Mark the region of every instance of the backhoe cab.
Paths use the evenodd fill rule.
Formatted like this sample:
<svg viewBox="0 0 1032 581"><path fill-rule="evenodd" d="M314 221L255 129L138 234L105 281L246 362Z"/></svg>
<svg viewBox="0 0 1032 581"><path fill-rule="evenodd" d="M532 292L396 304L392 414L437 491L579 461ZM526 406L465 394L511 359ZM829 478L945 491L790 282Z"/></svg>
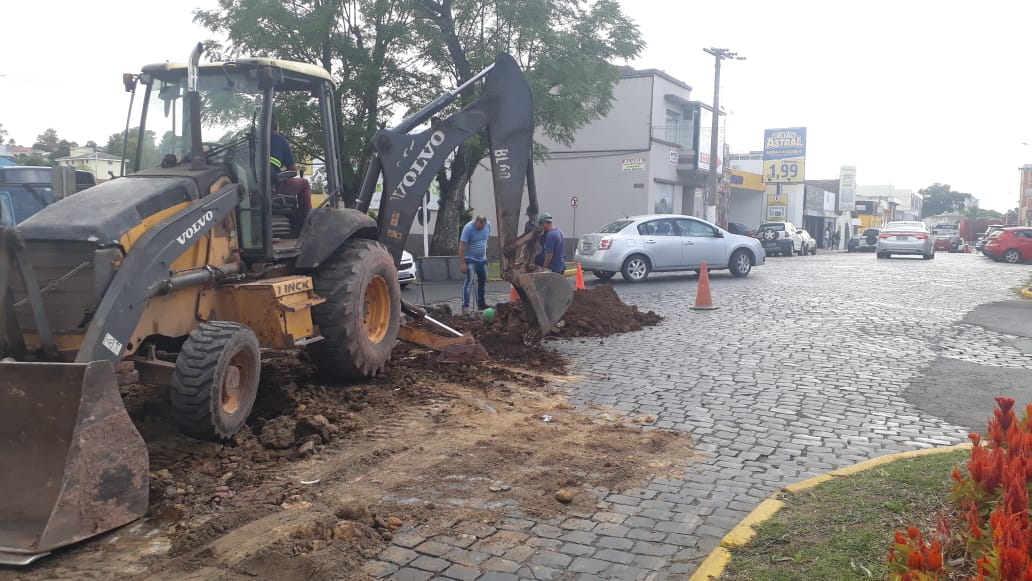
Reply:
<svg viewBox="0 0 1032 581"><path fill-rule="evenodd" d="M512 58L502 54L488 72L481 96L463 110L421 132L409 134L457 97L458 92L445 95L395 129L378 132L373 144L377 154L367 172L357 208L341 208L333 85L327 71L311 65L258 58L200 65L201 45L196 46L187 64L161 63L125 77L126 88L141 97L139 129L126 134L132 173L51 204L16 227L0 226L0 523L0 564L25 565L57 548L128 523L147 512L149 455L121 400L118 384L136 382L169 384L175 422L184 433L205 440L228 440L244 425L257 396L262 349L307 347L322 373L344 379L371 377L384 368L398 337L444 349L457 346L473 352L471 337L434 335L402 325L402 314L425 316L417 307L402 304L396 268L415 213L433 177L458 143L487 126L490 134L504 272L526 301L529 318L542 335L556 323L572 299L570 285L555 273L541 272L528 260L536 234L517 238L523 187L527 181L531 205L538 204L529 173L533 120L529 87ZM323 152L297 151L304 157L320 161L328 202L296 222L297 200L276 191L277 174L269 161L273 106L304 107L321 122L312 140ZM375 183L382 180L385 193L376 222L366 212Z"/></svg>

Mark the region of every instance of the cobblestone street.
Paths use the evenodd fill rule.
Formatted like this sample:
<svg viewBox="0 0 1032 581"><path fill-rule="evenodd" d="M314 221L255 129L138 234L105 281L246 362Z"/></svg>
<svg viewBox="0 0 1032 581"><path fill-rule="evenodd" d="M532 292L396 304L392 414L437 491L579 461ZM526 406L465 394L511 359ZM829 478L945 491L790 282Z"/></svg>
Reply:
<svg viewBox="0 0 1032 581"><path fill-rule="evenodd" d="M985 425L957 425L923 408L922 397L908 397L908 389L940 361L961 361L994 367L1032 369L1029 355L1012 346L1008 337L962 321L979 304L1015 298L1014 289L1027 282L1029 267L994 263L980 255L939 253L933 261L907 259L877 260L874 255L836 252L810 257L772 258L741 280L721 271L710 276L716 311L691 311L698 278L690 275L659 275L637 285L613 279L622 300L666 317L658 327L602 340L575 340L555 344L572 362L572 372L582 378L571 384L571 399L588 410L614 408L630 417L653 416L653 427L691 433L699 459L679 478L656 478L639 490L598 491L598 511L549 522L533 522L513 516L503 527L471 528L464 537L425 539L414 530L400 536L369 572L400 579L454 578L459 579L683 579L690 575L721 538L762 500L781 487L841 467L890 453L962 443L970 431L984 431ZM993 393L986 391L985 410L991 409Z"/></svg>

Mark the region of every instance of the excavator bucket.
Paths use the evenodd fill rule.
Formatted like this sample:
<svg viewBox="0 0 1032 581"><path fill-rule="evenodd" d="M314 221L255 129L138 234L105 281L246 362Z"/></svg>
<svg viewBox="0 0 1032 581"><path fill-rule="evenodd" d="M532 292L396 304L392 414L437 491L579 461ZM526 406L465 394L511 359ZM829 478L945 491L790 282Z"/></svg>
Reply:
<svg viewBox="0 0 1032 581"><path fill-rule="evenodd" d="M148 504L148 453L142 438L131 421L120 396L112 363L106 360L87 363L0 363L0 565L26 565L56 549L130 522L144 515Z"/></svg>
<svg viewBox="0 0 1032 581"><path fill-rule="evenodd" d="M573 289L569 282L562 275L549 271L542 272L514 272L511 281L525 306L531 331L536 333L539 338L544 336L556 326L572 302L573 298Z"/></svg>

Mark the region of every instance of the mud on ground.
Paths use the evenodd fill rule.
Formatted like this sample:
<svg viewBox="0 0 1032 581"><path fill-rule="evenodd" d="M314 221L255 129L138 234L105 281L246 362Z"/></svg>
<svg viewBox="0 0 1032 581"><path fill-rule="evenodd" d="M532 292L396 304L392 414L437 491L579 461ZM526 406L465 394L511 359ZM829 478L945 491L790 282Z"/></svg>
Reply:
<svg viewBox="0 0 1032 581"><path fill-rule="evenodd" d="M692 459L691 441L682 434L641 428L654 418L626 418L602 408L574 410L561 391L568 380L562 358L546 346L524 344L513 312L488 326L473 318L449 321L475 329L495 361L478 365L440 365L431 352L399 345L384 375L362 385L332 385L319 381L304 358L272 354L264 362L261 392L248 426L227 444L198 442L176 433L165 388L133 386L124 393L127 407L147 442L151 456L150 509L146 519L63 551L25 569L0 569L0 580L66 578L116 579L279 579L362 578L361 565L388 545L393 536L418 527L424 536L462 526L498 523L510 516L542 520L569 512L593 512L600 490L623 490L644 484L651 475L678 475ZM627 319L613 319L625 328L633 326ZM610 292L595 291L605 302Z"/></svg>

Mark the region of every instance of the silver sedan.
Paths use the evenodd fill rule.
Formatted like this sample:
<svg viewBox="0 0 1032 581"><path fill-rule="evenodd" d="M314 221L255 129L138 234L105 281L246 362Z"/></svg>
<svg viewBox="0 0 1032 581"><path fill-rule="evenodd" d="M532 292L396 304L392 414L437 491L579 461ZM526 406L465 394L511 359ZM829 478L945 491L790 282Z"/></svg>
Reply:
<svg viewBox="0 0 1032 581"><path fill-rule="evenodd" d="M895 254L920 255L926 260L933 259L935 254L934 239L928 227L924 222L910 221L894 221L889 223L880 231L876 248L877 258L881 259L890 257Z"/></svg>
<svg viewBox="0 0 1032 581"><path fill-rule="evenodd" d="M704 261L708 270L729 269L732 275L738 277L747 276L753 266L765 263L765 253L759 241L751 237L733 234L701 219L687 216L661 214L638 216L614 221L592 233L580 237L574 258L585 269L604 281L620 272L625 280L635 282L644 281L651 272L699 270Z"/></svg>

